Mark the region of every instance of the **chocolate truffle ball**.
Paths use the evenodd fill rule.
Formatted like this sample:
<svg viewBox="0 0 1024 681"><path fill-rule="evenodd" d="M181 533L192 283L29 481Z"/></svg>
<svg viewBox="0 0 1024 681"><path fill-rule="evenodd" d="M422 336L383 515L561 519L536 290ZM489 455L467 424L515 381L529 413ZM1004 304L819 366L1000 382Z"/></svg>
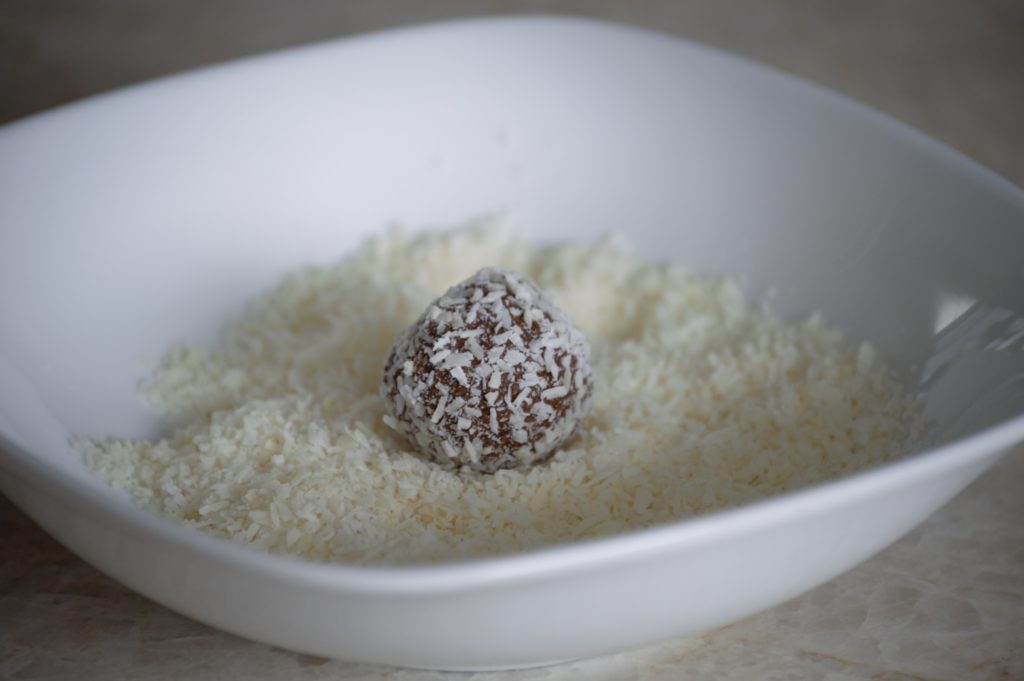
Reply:
<svg viewBox="0 0 1024 681"><path fill-rule="evenodd" d="M525 467L546 460L573 435L580 421L590 409L593 389L588 342L563 311L531 281L514 272L488 267L453 287L427 307L422 316L399 336L387 360L381 390L389 413L385 423L405 435L421 455L448 468L466 468L488 473L507 468Z"/></svg>

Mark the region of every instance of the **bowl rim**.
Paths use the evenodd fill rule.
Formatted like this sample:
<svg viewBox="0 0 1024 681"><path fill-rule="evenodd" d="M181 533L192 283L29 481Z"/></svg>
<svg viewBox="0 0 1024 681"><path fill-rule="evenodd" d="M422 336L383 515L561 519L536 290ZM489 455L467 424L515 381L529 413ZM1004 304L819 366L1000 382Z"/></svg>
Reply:
<svg viewBox="0 0 1024 681"><path fill-rule="evenodd" d="M819 513L926 478L936 476L1006 450L1024 439L1024 415L1013 420L943 446L842 477L720 511L578 543L564 543L511 554L480 557L457 561L407 565L324 563L284 554L274 554L227 539L206 534L191 526L161 516L134 503L117 490L101 491L100 484L88 485L0 434L0 460L11 473L31 484L40 484L86 505L91 516L118 521L131 534L142 534L146 540L160 539L203 554L223 564L271 578L336 590L357 590L364 593L417 595L464 591L575 571L658 554L667 550L684 550L774 525L790 518Z"/></svg>
<svg viewBox="0 0 1024 681"><path fill-rule="evenodd" d="M772 525L791 517L827 510L926 477L938 475L1003 451L1024 440L1024 413L971 435L862 471L728 509L577 543L564 543L515 553L436 563L401 565L324 563L266 551L207 534L130 502L126 495L89 485L0 433L0 464L18 479L49 488L84 505L91 515L114 520L123 530L195 552L229 567L277 580L332 590L356 590L363 593L416 595L450 593L568 573L672 550L687 549ZM125 86L12 121L0 127L0 146L30 126L52 124L87 107L117 106L120 99L170 86L180 87L241 68L260 68L263 64L303 54L315 54L359 44L436 33L518 26L523 29L538 25L674 43L756 71L760 77L779 78L807 94L828 99L943 164L954 166L961 176L986 187L1024 212L1024 189L945 144L869 106L817 84L770 66L700 43L652 29L600 20L553 14L528 14L500 17L474 17L379 30L244 57Z"/></svg>

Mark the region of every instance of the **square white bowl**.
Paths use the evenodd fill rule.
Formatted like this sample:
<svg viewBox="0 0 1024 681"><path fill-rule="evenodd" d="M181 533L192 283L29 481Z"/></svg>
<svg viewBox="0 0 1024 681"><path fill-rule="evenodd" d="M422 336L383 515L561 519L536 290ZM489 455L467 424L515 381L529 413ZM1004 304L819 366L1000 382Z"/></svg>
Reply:
<svg viewBox="0 0 1024 681"><path fill-rule="evenodd" d="M237 62L120 91L8 125L0 138L0 489L62 543L124 584L184 614L254 639L320 655L409 666L470 669L522 666L603 653L729 622L797 595L855 565L908 531L1024 438L1024 196L1020 190L933 141L855 103L766 68L658 34L581 20L523 18L461 22L367 36ZM68 444L69 435L153 437L158 423L136 395L137 382L171 343L213 341L222 319L283 272L309 261L331 260L386 224L441 225L507 210L544 238L588 239L611 230L626 231L643 252L702 271L741 274L752 296L771 288L773 307L788 317L819 310L855 340L870 339L906 382L922 390L934 426L931 450L875 470L728 512L576 546L459 564L393 569L321 565L266 554L200 534L139 509L95 479Z"/></svg>

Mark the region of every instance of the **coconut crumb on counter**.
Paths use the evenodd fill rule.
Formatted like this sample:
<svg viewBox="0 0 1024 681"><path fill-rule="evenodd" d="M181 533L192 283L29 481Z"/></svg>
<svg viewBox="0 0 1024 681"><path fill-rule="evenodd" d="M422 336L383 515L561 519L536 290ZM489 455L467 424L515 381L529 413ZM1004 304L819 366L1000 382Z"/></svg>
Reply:
<svg viewBox="0 0 1024 681"><path fill-rule="evenodd" d="M425 563L504 554L606 536L728 508L851 473L900 456L917 421L918 406L891 377L869 346L852 347L816 317L792 324L747 303L730 279L699 277L677 266L651 264L636 256L621 239L546 247L531 246L507 223L487 223L443 233L412 235L397 231L372 240L334 266L299 270L252 303L215 349L176 348L142 390L166 419L167 436L158 441L75 441L92 469L149 508L207 532L275 552L322 561L368 564ZM591 410L572 438L544 464L496 472L436 465L415 455L380 394L381 373L396 337L451 285L488 266L520 272L548 294L590 340ZM506 328L488 339L502 342L501 364L496 354L477 402L456 404L458 390L437 398L426 420L469 432L482 442L509 427L494 408L557 403L582 375L546 352L519 348ZM427 361L448 369L454 386L485 349L469 334L454 348L440 337ZM535 393L512 394L508 373L528 361L538 366L517 374ZM420 370L411 357L390 367L396 380Z"/></svg>

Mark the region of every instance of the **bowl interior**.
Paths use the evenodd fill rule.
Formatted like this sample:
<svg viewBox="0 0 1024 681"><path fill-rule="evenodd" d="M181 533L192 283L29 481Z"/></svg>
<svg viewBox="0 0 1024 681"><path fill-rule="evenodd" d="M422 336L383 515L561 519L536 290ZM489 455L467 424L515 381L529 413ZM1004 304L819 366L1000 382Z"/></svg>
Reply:
<svg viewBox="0 0 1024 681"><path fill-rule="evenodd" d="M480 215L509 212L537 239L586 239L621 230L646 254L700 271L739 274L748 290L791 318L819 310L855 340L871 340L907 383L923 391L937 444L977 432L1024 412L1024 202L1018 189L900 125L824 91L719 53L643 32L579 22L527 19L495 23L483 32L471 22L302 49L148 84L22 121L0 134L0 436L94 485L67 442L69 435L152 437L158 424L136 395L136 384L172 342L213 342L224 319L285 271L305 263L334 261L366 236L396 221L419 227L448 226Z"/></svg>

